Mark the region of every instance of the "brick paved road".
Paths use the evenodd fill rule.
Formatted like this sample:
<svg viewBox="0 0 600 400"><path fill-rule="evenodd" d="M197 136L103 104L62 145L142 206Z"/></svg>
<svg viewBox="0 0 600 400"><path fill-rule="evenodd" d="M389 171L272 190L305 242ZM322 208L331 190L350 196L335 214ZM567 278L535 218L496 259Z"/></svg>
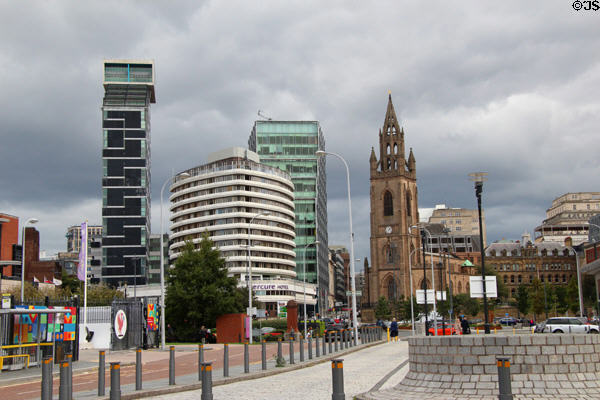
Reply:
<svg viewBox="0 0 600 400"><path fill-rule="evenodd" d="M332 390L331 383L331 362L326 362L318 365L268 377L213 387L214 400L242 398L250 400L277 399L296 400L317 399L330 399ZM408 347L407 342L385 343L352 353L344 356L344 381L346 398L351 398L356 395L373 389L376 385L382 389L389 388L399 383L408 369L408 364L398 370L398 366L408 359ZM169 399L188 400L200 398L200 390L153 397L152 399Z"/></svg>

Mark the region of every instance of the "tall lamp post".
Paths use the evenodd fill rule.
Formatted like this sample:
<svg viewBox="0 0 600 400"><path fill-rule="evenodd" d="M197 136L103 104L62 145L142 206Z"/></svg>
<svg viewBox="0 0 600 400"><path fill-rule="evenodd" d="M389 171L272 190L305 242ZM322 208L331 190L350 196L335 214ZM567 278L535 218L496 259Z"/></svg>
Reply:
<svg viewBox="0 0 600 400"><path fill-rule="evenodd" d="M252 273L252 269L250 249L251 239L250 240L251 225L255 218L262 216L267 216L271 214L267 211L261 212L253 216L250 221L248 225L247 246L248 268L248 300L249 308L248 306L247 314L251 322L252 316ZM252 336L252 328L250 328L249 343L251 344L253 343Z"/></svg>
<svg viewBox="0 0 600 400"><path fill-rule="evenodd" d="M304 337L307 333L307 320L306 297L306 252L308 247L312 245L316 248L321 241L317 241L309 243L304 246L303 259L303 302L304 324ZM318 292L318 285L317 290Z"/></svg>
<svg viewBox="0 0 600 400"><path fill-rule="evenodd" d="M474 182L475 190L478 206L479 230L480 242L481 262L482 285L484 309L484 326L485 334L490 334L490 326L488 314L488 309L486 288L485 275L485 252L483 240L482 218L481 205L481 199L483 187L483 182L487 180L487 173L485 172L470 173L469 175Z"/></svg>
<svg viewBox="0 0 600 400"><path fill-rule="evenodd" d="M450 322L453 323L453 291L452 274L452 270L450 262L450 256L449 252L450 248L450 244L448 243L449 239L449 232L450 232L448 228L444 228L442 232L446 234L447 243L446 241L446 258L448 270L448 286L450 303L449 312Z"/></svg>
<svg viewBox="0 0 600 400"><path fill-rule="evenodd" d="M164 350L166 346L165 341L165 322L166 318L165 297L165 288L164 265L164 251L163 238L164 234L163 219L163 193L165 188L168 183L173 182L177 178L187 178L191 176L188 172L184 172L174 176L169 177L164 183L161 188L160 195L160 199L161 203L160 208L160 296L161 316L160 314L161 334L161 349Z"/></svg>
<svg viewBox="0 0 600 400"><path fill-rule="evenodd" d="M427 290L426 273L425 258L425 242L426 238L425 231L421 231L422 250L423 258L423 285L424 295L425 317L425 336L428 336L428 313Z"/></svg>
<svg viewBox="0 0 600 400"><path fill-rule="evenodd" d="M412 334L414 337L415 333L414 307L413 302L413 290L412 267L412 256L418 248L418 247L412 250L409 254L409 277L410 293L411 315L411 328ZM412 236L412 228L419 228L415 225L413 226L409 226L408 230L410 235Z"/></svg>
<svg viewBox="0 0 600 400"><path fill-rule="evenodd" d="M25 242L26 238L25 233L27 224L34 224L38 222L38 219L34 218L29 218L24 224L22 228L22 249L21 272L21 305L24 301L24 291L25 269L25 254L26 244Z"/></svg>
<svg viewBox="0 0 600 400"><path fill-rule="evenodd" d="M351 203L350 180L350 176L348 164L344 158L338 154L320 150L315 153L318 157L329 155L339 158L343 163L346 169L348 204L349 222L350 244L350 268L351 280L352 302L353 325L354 337L358 339L358 328L356 302L355 270L355 263L353 239L354 237L352 223L352 208Z"/></svg>
<svg viewBox="0 0 600 400"><path fill-rule="evenodd" d="M432 278L433 300L434 326L434 336L437 336L437 302L435 284L435 275L434 270L432 242L432 238L431 234L427 228L421 226L421 230L429 236L430 242L429 248L430 252L431 268ZM425 250L423 254L424 274L424 280L425 278ZM423 236L424 241L426 236Z"/></svg>

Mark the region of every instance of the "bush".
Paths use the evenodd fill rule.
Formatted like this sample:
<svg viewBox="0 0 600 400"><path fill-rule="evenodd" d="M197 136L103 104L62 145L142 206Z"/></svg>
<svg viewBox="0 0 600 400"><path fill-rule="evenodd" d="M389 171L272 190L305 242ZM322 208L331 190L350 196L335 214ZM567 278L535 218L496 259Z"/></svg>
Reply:
<svg viewBox="0 0 600 400"><path fill-rule="evenodd" d="M274 328L278 330L283 330L283 331L287 330L287 319L281 318L277 319L261 320L254 320L253 323L253 328L266 327L270 327Z"/></svg>

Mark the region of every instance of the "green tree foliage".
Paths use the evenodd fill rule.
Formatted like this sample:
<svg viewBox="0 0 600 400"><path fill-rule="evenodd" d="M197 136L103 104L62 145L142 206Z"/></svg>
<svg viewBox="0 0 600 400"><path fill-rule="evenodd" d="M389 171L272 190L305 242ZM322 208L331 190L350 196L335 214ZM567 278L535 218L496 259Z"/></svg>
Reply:
<svg viewBox="0 0 600 400"><path fill-rule="evenodd" d="M392 313L388 302L386 298L382 296L378 299L375 311L375 317L378 319L388 319L390 318Z"/></svg>
<svg viewBox="0 0 600 400"><path fill-rule="evenodd" d="M167 321L174 329L178 340L195 340L201 326L215 327L217 317L224 314L244 312L247 305L247 295L244 299L244 291L238 289L236 279L232 277L228 277L224 259L218 250L213 248L213 243L209 238L205 233L197 251L191 241L186 243L173 268L169 271L166 303Z"/></svg>
<svg viewBox="0 0 600 400"><path fill-rule="evenodd" d="M84 292L82 286L81 293L76 285L68 283L66 287L63 279L63 285L52 288L42 288L36 287L30 282L24 282L24 297L26 301L31 301L36 303L40 303L44 302L47 296L51 302L58 299L72 298L77 295L80 299L80 305L83 306L84 300ZM117 290L109 287L103 284L93 285L88 284L87 297L87 302L88 306L101 306L110 305L114 299L119 299L124 298L124 294ZM20 298L20 286L7 291L16 298ZM72 277L67 274L63 274L62 277ZM75 292L71 291L75 287Z"/></svg>
<svg viewBox="0 0 600 400"><path fill-rule="evenodd" d="M479 313L480 309L480 304L479 299L471 298L469 294L463 293L458 294L454 295L453 300L455 315L466 315L475 316Z"/></svg>
<svg viewBox="0 0 600 400"><path fill-rule="evenodd" d="M531 300L529 294L529 288L525 285L521 284L518 288L516 294L516 306L518 310L522 315L526 315L529 311L531 307Z"/></svg>
<svg viewBox="0 0 600 400"><path fill-rule="evenodd" d="M576 276L572 276L567 286L566 291L566 301L568 305L568 310L572 312L573 314L577 314L580 310L579 306L579 302L578 285Z"/></svg>
<svg viewBox="0 0 600 400"><path fill-rule="evenodd" d="M539 279L535 278L532 283L530 288L531 294L530 292L532 309L537 320L537 315L542 315L545 310L545 297L543 285Z"/></svg>
<svg viewBox="0 0 600 400"><path fill-rule="evenodd" d="M559 285L561 286L555 286L554 291L556 298L556 312L560 315L564 315L566 312L568 308L567 297L567 288L563 285Z"/></svg>

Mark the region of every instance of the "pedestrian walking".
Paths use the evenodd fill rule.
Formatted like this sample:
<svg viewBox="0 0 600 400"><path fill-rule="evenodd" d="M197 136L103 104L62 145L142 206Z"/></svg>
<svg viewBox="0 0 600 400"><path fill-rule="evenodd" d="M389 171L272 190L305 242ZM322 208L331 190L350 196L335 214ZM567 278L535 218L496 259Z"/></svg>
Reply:
<svg viewBox="0 0 600 400"><path fill-rule="evenodd" d="M390 337L392 341L397 341L398 339L398 324L395 317L393 320L390 325Z"/></svg>
<svg viewBox="0 0 600 400"><path fill-rule="evenodd" d="M200 329L199 334L200 340L202 344L206 344L206 342L208 338L208 331L204 325L202 325Z"/></svg>
<svg viewBox="0 0 600 400"><path fill-rule="evenodd" d="M463 317L465 316L460 316L460 317L462 332L463 335L470 334L470 328L469 323L466 318Z"/></svg>

